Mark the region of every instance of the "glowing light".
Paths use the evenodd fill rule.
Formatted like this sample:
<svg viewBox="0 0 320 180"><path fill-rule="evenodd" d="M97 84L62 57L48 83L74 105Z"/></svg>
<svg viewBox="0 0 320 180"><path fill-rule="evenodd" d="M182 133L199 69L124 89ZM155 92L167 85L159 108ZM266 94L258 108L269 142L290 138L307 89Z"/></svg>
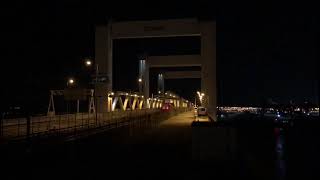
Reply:
<svg viewBox="0 0 320 180"><path fill-rule="evenodd" d="M71 85L75 83L75 80L71 78L68 80L69 85L70 84Z"/></svg>
<svg viewBox="0 0 320 180"><path fill-rule="evenodd" d="M138 82L140 82L141 84L142 80L141 77L140 79L139 77Z"/></svg>
<svg viewBox="0 0 320 180"><path fill-rule="evenodd" d="M159 95L161 92L162 91L158 91Z"/></svg>
<svg viewBox="0 0 320 180"><path fill-rule="evenodd" d="M91 60L86 60L85 63L86 66L91 66L92 64Z"/></svg>
<svg viewBox="0 0 320 180"><path fill-rule="evenodd" d="M127 92L126 95L129 95Z"/></svg>
<svg viewBox="0 0 320 180"><path fill-rule="evenodd" d="M114 92L111 92L111 95L114 95Z"/></svg>

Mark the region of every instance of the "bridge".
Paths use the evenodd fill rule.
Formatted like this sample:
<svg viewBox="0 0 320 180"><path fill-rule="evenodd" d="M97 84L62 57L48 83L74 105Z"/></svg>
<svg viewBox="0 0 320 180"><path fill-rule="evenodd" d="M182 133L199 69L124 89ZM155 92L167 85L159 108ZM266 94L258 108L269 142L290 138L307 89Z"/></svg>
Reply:
<svg viewBox="0 0 320 180"><path fill-rule="evenodd" d="M167 20L137 21L121 22L117 22L109 21L107 25L97 26L95 34L95 62L99 67L99 73L101 73L107 77L108 81L96 85L96 93L100 96L105 96L105 93L113 90L113 44L114 40L121 39L152 38L167 37L165 38L188 36L194 36L202 38L200 43L201 47L200 54L195 54L191 55L187 54L175 55L169 54L165 56L149 56L141 57L139 63L139 91L148 99L150 94L149 85L150 77L149 69L155 67L159 68L178 67L200 67L201 71L188 71L164 72L164 74L159 74L158 82L158 91L163 94L164 90L163 79L197 78L201 79L201 92L207 95L203 103L208 108L208 114L211 120L216 120L216 61L216 23L213 21L201 21L197 19L171 19ZM100 111L110 111L111 104L107 105L109 109L105 108L103 102L108 101L107 98L99 102L97 108Z"/></svg>
<svg viewBox="0 0 320 180"><path fill-rule="evenodd" d="M211 120L216 120L216 63L215 32L216 26L215 22L209 21L200 21L196 19L175 19L173 20L139 21L129 22L114 22L110 21L106 26L97 26L95 34L95 65L96 69L94 89L79 89L70 87L63 90L51 90L47 115L17 119L5 119L1 121L0 134L1 139L20 139L35 136L58 134L79 134L90 129L105 128L113 128L131 124L138 120L151 121L158 118L156 116L172 115L192 109L192 103L176 94L170 91L165 91L164 86L164 79L201 78L201 92L207 96L202 103L208 110L208 114ZM113 73L113 59L112 55L113 47L113 40L118 39L170 37L178 37L181 36L201 36L201 55L183 55L151 56L143 57L139 62L139 92L128 92L118 91L114 92L112 79ZM182 71L166 72L158 74L158 94L150 97L149 82L150 75L149 68L156 67L195 67L193 66L201 67L201 71ZM63 114L56 113L54 96L63 96L65 101L69 101L77 102L77 111L72 113L68 111ZM86 101L88 104L86 112L80 112L80 101ZM160 113L166 112L170 109L169 113Z"/></svg>

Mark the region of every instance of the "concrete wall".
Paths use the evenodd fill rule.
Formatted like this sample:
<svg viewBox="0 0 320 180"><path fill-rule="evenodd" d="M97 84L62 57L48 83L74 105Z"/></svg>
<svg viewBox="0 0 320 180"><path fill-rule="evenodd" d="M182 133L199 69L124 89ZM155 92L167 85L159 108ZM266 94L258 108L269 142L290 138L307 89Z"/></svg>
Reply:
<svg viewBox="0 0 320 180"><path fill-rule="evenodd" d="M192 126L192 156L193 160L199 160L212 161L217 163L226 162L231 162L234 160L237 150L236 129L232 128L222 128L211 126Z"/></svg>
<svg viewBox="0 0 320 180"><path fill-rule="evenodd" d="M201 46L202 74L201 91L206 94L205 95L205 99L206 105L208 107L209 115L211 118L216 119L217 94L216 79L216 23L214 22L203 22L200 24L201 28Z"/></svg>

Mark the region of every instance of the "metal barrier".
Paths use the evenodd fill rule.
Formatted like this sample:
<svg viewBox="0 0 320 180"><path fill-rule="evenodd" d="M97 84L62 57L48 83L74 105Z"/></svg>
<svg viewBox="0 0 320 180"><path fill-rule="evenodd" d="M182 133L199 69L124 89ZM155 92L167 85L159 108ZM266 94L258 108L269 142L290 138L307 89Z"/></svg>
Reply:
<svg viewBox="0 0 320 180"><path fill-rule="evenodd" d="M171 112L165 113L161 113L160 109L146 109L126 111L115 111L103 113L98 113L97 116L93 113L81 113L60 115L48 116L39 116L31 117L29 126L26 118L12 119L2 119L0 128L2 128L0 138L1 139L6 141L11 140L26 139L24 138L31 137L49 135L74 135L82 133L88 130L106 129L110 129L128 125L147 120L157 123L159 121L175 115L179 113L184 112L190 110L187 108L174 108Z"/></svg>

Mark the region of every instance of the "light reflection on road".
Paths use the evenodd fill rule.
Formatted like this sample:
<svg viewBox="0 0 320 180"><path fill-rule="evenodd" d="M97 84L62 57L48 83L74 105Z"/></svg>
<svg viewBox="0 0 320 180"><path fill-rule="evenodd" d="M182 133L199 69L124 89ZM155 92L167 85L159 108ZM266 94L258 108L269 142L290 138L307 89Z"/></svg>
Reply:
<svg viewBox="0 0 320 180"><path fill-rule="evenodd" d="M276 144L275 148L276 154L276 171L278 179L284 179L285 177L286 168L285 166L284 149L284 138L283 129L281 128L275 128L275 136Z"/></svg>

